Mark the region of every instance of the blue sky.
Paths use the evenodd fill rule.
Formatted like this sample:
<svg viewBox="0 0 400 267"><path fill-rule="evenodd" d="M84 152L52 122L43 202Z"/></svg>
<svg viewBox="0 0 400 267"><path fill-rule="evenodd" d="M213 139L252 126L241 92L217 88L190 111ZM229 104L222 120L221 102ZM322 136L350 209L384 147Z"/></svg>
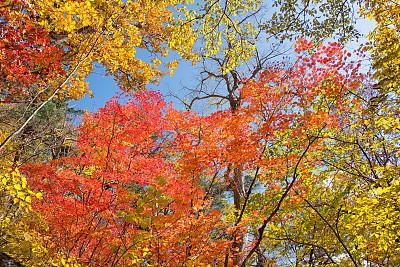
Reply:
<svg viewBox="0 0 400 267"><path fill-rule="evenodd" d="M91 74L87 80L89 83L90 89L93 93L93 99L88 96L77 101L71 101L71 106L80 109L84 109L90 111L94 111L101 107L103 107L107 101L111 99L111 97L116 95L117 91L119 94L121 91L112 77L102 75L103 70L99 69ZM168 102L172 101L175 108L181 108L183 107L178 100L172 97L168 97L169 92L175 92L182 88L182 85L192 85L195 74L196 68L192 66L191 62L185 61L181 61L179 67L175 70L175 74L172 76L167 76L160 79L160 85L149 84L146 88L161 92ZM145 60L144 56L140 58L140 53L137 53L140 59ZM175 55L174 57L179 58Z"/></svg>

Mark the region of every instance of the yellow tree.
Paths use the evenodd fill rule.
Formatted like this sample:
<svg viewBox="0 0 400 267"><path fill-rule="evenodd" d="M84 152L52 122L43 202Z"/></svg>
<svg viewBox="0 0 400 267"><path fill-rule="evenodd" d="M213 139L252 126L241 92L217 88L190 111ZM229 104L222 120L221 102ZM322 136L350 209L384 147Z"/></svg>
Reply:
<svg viewBox="0 0 400 267"><path fill-rule="evenodd" d="M32 212L31 201L37 198L42 198L42 194L31 191L27 184L27 179L19 172L18 168L13 168L5 167L1 161L0 174L0 254L6 253L11 256L13 261L17 261L27 266L43 266L43 264L51 264L57 266L62 266L60 261L54 259L53 255L49 255L44 245L43 241L47 237L40 234L32 228L32 223L36 223L40 224L41 220L40 216ZM6 264L1 256L0 264Z"/></svg>
<svg viewBox="0 0 400 267"><path fill-rule="evenodd" d="M326 134L327 140L325 148L318 151L315 156L320 162L317 167L320 183L312 187L304 201L304 205L299 205L294 209L283 211L293 218L284 224L276 224L274 230L269 234L268 241L277 246L279 250L285 252L277 256L280 260L284 258L294 260L300 264L321 264L363 266L396 266L400 263L398 226L399 216L399 132L400 126L398 117L400 113L398 105L399 101L398 87L392 87L397 81L393 78L382 80L376 85L377 79L389 77L381 74L388 69L378 69L372 81L364 80L362 86L351 90L352 100L346 104L347 108L340 115L336 109L331 111L342 117L343 127L330 129ZM326 99L327 104L333 99ZM269 250L270 255L274 255L273 251Z"/></svg>
<svg viewBox="0 0 400 267"><path fill-rule="evenodd" d="M366 48L370 50L373 62L373 66L375 70L374 76L379 82L379 86L382 92L393 91L397 91L399 86L399 77L400 71L399 67L400 59L400 47L399 43L400 39L400 3L398 0L388 1L378 1L364 0L360 10L361 15L375 21L377 26L369 33L368 38L370 42L367 44Z"/></svg>

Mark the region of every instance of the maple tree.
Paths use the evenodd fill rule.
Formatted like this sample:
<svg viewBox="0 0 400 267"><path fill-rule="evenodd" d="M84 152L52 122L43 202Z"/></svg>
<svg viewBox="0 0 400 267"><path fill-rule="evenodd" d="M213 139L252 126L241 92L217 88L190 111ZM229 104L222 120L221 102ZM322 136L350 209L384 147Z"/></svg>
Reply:
<svg viewBox="0 0 400 267"><path fill-rule="evenodd" d="M1 70L0 74L1 92L1 101L7 103L13 101L23 101L27 95L37 95L37 88L43 87L52 80L58 78L65 72L61 62L62 49L56 47L50 44L50 40L48 37L48 32L38 25L29 22L30 17L34 15L34 11L24 12L25 8L30 6L29 2L23 1L3 1L0 7L0 16L2 20L0 31L1 36L0 45L0 58Z"/></svg>
<svg viewBox="0 0 400 267"><path fill-rule="evenodd" d="M197 211L208 205L202 198L202 190L183 177L175 177L172 167L164 159L164 131L168 130L161 117L167 106L157 93L151 92L137 94L124 105L120 104L117 98L111 100L95 114L85 114L82 125L78 128L79 134L77 145L80 155L67 157L41 164L27 164L26 170L32 188L43 192L43 200L34 202L33 207L42 214L49 227L44 233L50 237L45 244L51 254L61 256L60 260L72 263L87 265L113 266L117 264L148 264L152 263L164 266L175 266L181 262L192 262L198 266L215 261L218 257L219 249L226 241L213 241L208 234L218 226L222 225L219 212L202 213Z"/></svg>
<svg viewBox="0 0 400 267"><path fill-rule="evenodd" d="M177 66L177 61L166 63L166 72L159 69L161 62L158 57L167 57L169 49L177 51L188 58L194 41L188 28L169 25L172 18L174 2L168 1L157 3L141 3L134 1L125 2L119 1L97 1L93 2L63 1L56 3L52 1L27 1L11 0L2 2L0 7L1 27L0 33L1 103L26 103L21 105L17 104L18 108L25 108L20 118L13 118L12 123L7 124L11 111L6 114L7 120L2 122L0 137L2 157L8 157L15 154L14 165L31 158L26 152L27 145L31 147L36 145L25 142L34 140L38 136L32 134L32 123L37 123L41 114L46 112L46 107L52 106L54 98L77 99L88 93L88 85L84 81L93 69L96 62L106 67L109 74L114 75L125 90L142 89L147 82L156 82L156 76L162 76L172 71ZM135 58L135 47L148 50L152 55L157 54L149 64ZM53 152L65 144L65 137L63 142L49 148ZM10 144L10 139L16 138L20 139ZM5 111L15 110L15 105ZM34 152L43 145L39 143ZM7 163L13 162L7 159Z"/></svg>
<svg viewBox="0 0 400 267"><path fill-rule="evenodd" d="M268 5L269 15L265 10L267 5L261 1L205 1L198 5L195 10L189 10L186 14L190 21L195 21L195 28L201 42L201 47L197 54L202 64L200 74L200 84L188 91L187 96L175 95L190 109L195 108L196 103L206 100L210 110L218 110L227 103L234 113L242 103L241 82L245 79L252 80L275 58L286 52L282 44L305 36L320 43L329 36L334 36L343 42L359 36L352 22L352 6L355 2L329 1L320 2L312 1L273 1L271 9ZM244 197L243 189L246 176L238 165L233 172L236 178L231 180L229 188L233 191L235 207L240 208L239 198ZM270 41L270 46L264 43ZM243 245L238 245L242 249Z"/></svg>
<svg viewBox="0 0 400 267"><path fill-rule="evenodd" d="M261 73L258 80L246 83L241 89L241 104L236 110L230 109L215 112L208 116L199 116L195 114L175 112L170 115L179 140L178 147L182 157L179 161L179 168L195 177L208 176L210 184L222 180L237 187L234 204L226 203L226 220L236 228L232 237L234 241L231 253L235 254L230 264L243 265L252 259L252 255L263 240L264 231L269 230L269 223L273 220L285 220L285 216L280 216L278 212L283 207L302 201L302 197L318 179L314 157L318 159L317 152L325 146L326 134L331 128L336 128L346 122L338 114L340 110L347 110L346 105L355 105L349 95L349 90L356 90L362 81L362 75L358 72L356 64L346 63L347 54L339 44L332 43L328 46L319 46L317 51L309 56L303 55L291 69L283 64L274 64ZM309 48L313 44L300 39L296 49L299 53ZM240 175L248 175L252 178L250 185L246 187L237 180L241 179ZM260 192L253 192L253 187L258 184L265 189ZM246 232L251 235L248 246L244 240Z"/></svg>

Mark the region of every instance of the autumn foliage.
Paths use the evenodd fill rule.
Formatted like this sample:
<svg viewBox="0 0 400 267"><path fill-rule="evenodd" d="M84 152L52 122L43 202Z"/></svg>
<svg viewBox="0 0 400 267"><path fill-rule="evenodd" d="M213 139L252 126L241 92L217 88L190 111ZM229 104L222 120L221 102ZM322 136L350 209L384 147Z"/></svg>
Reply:
<svg viewBox="0 0 400 267"><path fill-rule="evenodd" d="M56 47L50 44L49 32L45 31L41 26L33 24L30 20L30 17L35 15L34 11L30 9L31 5L26 1L5 1L0 8L0 15L2 19L0 32L1 36L0 45L1 74L2 97L4 102L17 101L27 97L31 97L38 93L37 89L44 86L53 79L58 78L64 73L64 68L61 63L62 49Z"/></svg>
<svg viewBox="0 0 400 267"><path fill-rule="evenodd" d="M46 1L7 0L0 3L0 143L0 256L5 255L27 266L362 266L396 266L400 264L399 249L399 132L400 128L396 70L398 45L390 45L397 37L397 27L377 18L382 12L396 19L397 3L386 5L361 1L360 15L377 19L377 27L369 36L370 42L363 47L371 50L374 75L364 71L365 49L347 51L339 42L320 42L322 33L332 34L343 26L342 41L351 38L354 29L345 25L328 27L317 19L311 23L305 18L317 12L307 4L298 14L291 7L306 4L276 1L282 13L263 23L257 21L261 1L204 1L191 11L190 1L123 1L105 0L83 1ZM145 87L150 83L157 83L159 78L172 73L180 61L168 57L170 52L184 59L202 63L201 83L189 100L184 98L187 110L176 109L158 92ZM81 112L68 106L68 101L92 94L85 79L97 68L114 78L121 91L95 112ZM272 45L270 58L260 56L258 37L270 34L280 43L293 39L297 32L310 38L298 38L289 57L273 62L278 45ZM342 5L341 1L327 0L320 12L335 15ZM208 99L211 111L195 112L193 103ZM347 13L342 15L341 22L350 23ZM81 114L78 124L70 118ZM311 27L305 35L303 27Z"/></svg>
<svg viewBox="0 0 400 267"><path fill-rule="evenodd" d="M77 145L81 155L35 165L27 165L26 169L31 181L31 188L43 192L44 196L42 201L34 203L34 208L41 212L49 226L44 231L52 241L47 245L53 256L66 253L68 260L82 264L101 266L144 262L172 266L190 260L201 263L207 260L209 251L216 251L217 245L221 245L223 241L212 241L206 234L220 224L217 220L221 215L213 210L209 215L198 212L209 203L202 201L202 190L188 180L174 172L172 163L167 162L165 151L170 144L165 135L168 127L162 118L167 106L158 93L147 92L136 94L123 105L118 102L119 98L115 98L109 101L104 108L93 114L86 114L78 130L80 134ZM182 250L181 246L188 246L191 242L193 247ZM184 217L180 216L184 213L188 214Z"/></svg>
<svg viewBox="0 0 400 267"><path fill-rule="evenodd" d="M273 219L277 210L283 206L287 207L301 203L310 189L320 179L315 171L320 163L321 158L318 151L324 148L329 139L329 130L339 128L348 123L344 115L347 110L357 106L348 95L350 91L357 89L363 78L353 63L344 61L348 56L339 44L330 42L329 46L319 46L314 54L301 56L293 67L289 68L282 64L275 64L262 72L256 81L243 81L244 85L241 89L241 106L234 112L229 109L213 113L207 116L199 116L193 113L185 113L174 111L167 114L173 125L173 129L177 132L177 147L181 157L178 165L182 172L190 174L198 178L205 175L211 184L218 181L227 186L238 177L233 170L238 168L250 177L250 187L244 188L240 208L228 204L226 220L236 226L241 226L251 231L249 227L264 226ZM314 44L300 39L296 47L298 54L307 50ZM241 256L246 258L246 254L255 246L258 236L254 236L246 252ZM253 192L256 185L264 189L262 193ZM276 216L281 220L287 220L286 216Z"/></svg>

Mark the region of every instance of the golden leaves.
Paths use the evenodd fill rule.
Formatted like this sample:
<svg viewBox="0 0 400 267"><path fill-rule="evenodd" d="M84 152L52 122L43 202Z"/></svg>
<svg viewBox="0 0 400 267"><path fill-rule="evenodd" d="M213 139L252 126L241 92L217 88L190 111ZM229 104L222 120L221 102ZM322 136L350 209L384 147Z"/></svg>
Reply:
<svg viewBox="0 0 400 267"><path fill-rule="evenodd" d="M379 81L379 85L381 92L397 91L399 86L399 79L400 71L399 67L400 59L400 48L399 44L400 36L400 18L398 15L400 12L400 1L376 1L366 0L362 2L360 14L365 17L376 21L376 25L373 31L369 33L368 38L370 41L365 47L365 49L370 51L373 59L373 66L376 71L374 77Z"/></svg>
<svg viewBox="0 0 400 267"><path fill-rule="evenodd" d="M174 5L181 4L181 1L159 1L155 2L107 0L81 1L56 1L40 0L32 3L29 9L37 15L24 18L26 23L39 26L49 33L50 44L62 49L62 63L66 70L66 76L53 79L47 85L50 90L41 97L45 98L57 90L59 97L66 97L77 100L90 92L89 87L85 80L94 69L94 65L99 64L105 68L106 74L114 76L118 83L125 91L136 90L142 90L147 83L156 83L158 78L168 74L173 74L173 69L177 67L177 61L163 63L160 58L166 58L170 50L178 52L184 59L192 59L191 50L196 40L189 25L179 25L172 22L173 13L178 11ZM136 54L137 48L148 52L153 58L152 62L137 58ZM56 89L68 78L68 83L61 89Z"/></svg>

